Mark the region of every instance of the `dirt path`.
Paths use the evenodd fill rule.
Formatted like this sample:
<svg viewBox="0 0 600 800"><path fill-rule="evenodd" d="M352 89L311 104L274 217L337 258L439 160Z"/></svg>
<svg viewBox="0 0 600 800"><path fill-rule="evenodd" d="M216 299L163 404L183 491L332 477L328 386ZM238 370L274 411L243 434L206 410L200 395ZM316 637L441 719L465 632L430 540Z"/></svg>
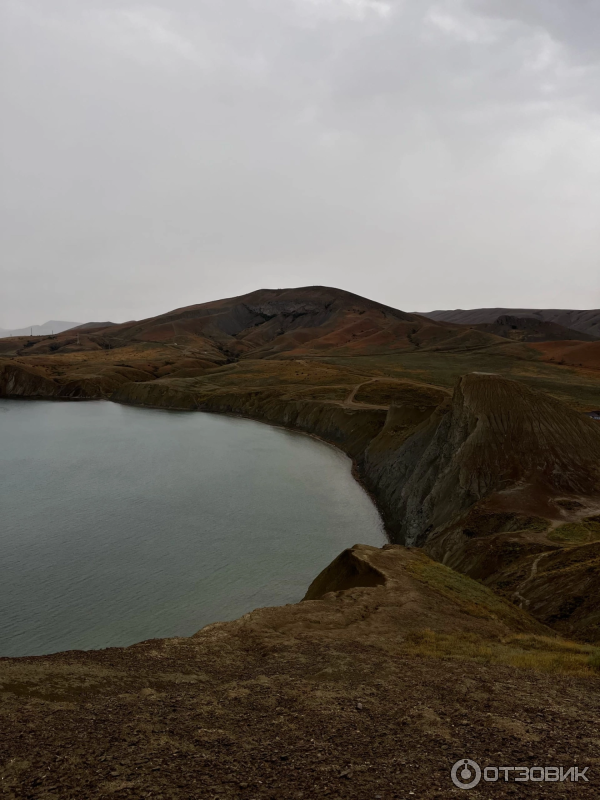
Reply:
<svg viewBox="0 0 600 800"><path fill-rule="evenodd" d="M343 405L353 407L351 406L363 405L361 404L356 404L354 399L359 389L366 384L381 380L380 378L371 378L355 385L350 391Z"/></svg>
<svg viewBox="0 0 600 800"><path fill-rule="evenodd" d="M377 382L381 382L396 383L400 384L405 382L401 380L392 378L385 376L380 377L374 377L361 382L355 385L350 391L346 399L342 404L344 407L351 408L373 408L380 409L390 407L387 405L383 405L364 403L359 403L355 402L355 396L360 389L367 384Z"/></svg>
<svg viewBox="0 0 600 800"><path fill-rule="evenodd" d="M513 597L514 599L518 600L520 607L526 609L530 606L530 600L526 599L520 592L533 581L537 574L539 562L545 556L549 554L548 552L544 552L535 558L532 564L529 576L519 587L519 589L514 592Z"/></svg>

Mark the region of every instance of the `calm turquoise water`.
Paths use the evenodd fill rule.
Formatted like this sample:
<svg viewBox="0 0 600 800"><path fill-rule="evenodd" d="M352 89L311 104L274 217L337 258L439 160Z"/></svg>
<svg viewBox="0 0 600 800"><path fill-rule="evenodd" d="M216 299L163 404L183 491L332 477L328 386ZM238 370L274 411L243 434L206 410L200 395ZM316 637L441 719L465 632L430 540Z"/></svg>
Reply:
<svg viewBox="0 0 600 800"><path fill-rule="evenodd" d="M381 545L385 540L378 512L350 473L350 461L337 450L310 438L255 422L205 414L137 409L104 402L68 403L0 400L0 657L126 645L149 638L191 634L210 622L232 619L256 607L300 601L311 581L342 549L357 542Z"/></svg>

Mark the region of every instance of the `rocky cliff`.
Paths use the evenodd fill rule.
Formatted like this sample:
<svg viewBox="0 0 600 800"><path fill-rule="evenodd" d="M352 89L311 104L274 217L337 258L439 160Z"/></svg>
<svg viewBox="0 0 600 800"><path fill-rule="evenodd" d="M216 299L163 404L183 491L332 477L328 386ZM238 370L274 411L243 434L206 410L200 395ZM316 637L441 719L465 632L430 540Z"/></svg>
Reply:
<svg viewBox="0 0 600 800"><path fill-rule="evenodd" d="M553 513L552 498L563 496L600 497L600 425L545 394L534 392L523 384L494 375L470 374L461 378L454 390L453 398L436 407L423 408L421 422L413 415L415 425L403 424L408 410L391 408L384 428L367 449L361 461L361 471L369 487L379 499L394 539L405 543L422 545L476 504L496 493L505 510L549 516Z"/></svg>
<svg viewBox="0 0 600 800"><path fill-rule="evenodd" d="M24 366L7 359L0 359L0 397L18 397L45 398L58 397L61 388L53 381L44 375L43 371Z"/></svg>

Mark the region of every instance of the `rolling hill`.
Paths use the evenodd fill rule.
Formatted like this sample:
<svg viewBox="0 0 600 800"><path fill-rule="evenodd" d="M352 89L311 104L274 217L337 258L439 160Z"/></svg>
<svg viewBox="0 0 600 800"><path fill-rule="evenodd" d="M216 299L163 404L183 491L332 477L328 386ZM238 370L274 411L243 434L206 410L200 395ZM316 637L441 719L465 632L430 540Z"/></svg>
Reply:
<svg viewBox="0 0 600 800"><path fill-rule="evenodd" d="M493 323L501 316L525 317L556 324L600 339L600 309L584 310L532 309L485 308L466 310L461 309L449 310L440 310L428 312L418 312L423 316L438 321L468 325L477 325L485 323Z"/></svg>

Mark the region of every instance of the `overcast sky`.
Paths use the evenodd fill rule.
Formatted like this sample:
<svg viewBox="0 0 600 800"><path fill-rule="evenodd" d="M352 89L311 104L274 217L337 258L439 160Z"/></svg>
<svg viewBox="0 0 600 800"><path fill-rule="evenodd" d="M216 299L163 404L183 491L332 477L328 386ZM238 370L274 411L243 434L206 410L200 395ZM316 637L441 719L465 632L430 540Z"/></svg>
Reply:
<svg viewBox="0 0 600 800"><path fill-rule="evenodd" d="M2 239L0 327L9 328L55 319L124 321L259 288L322 284L348 289L408 311L483 306L587 308L600 306L600 0L165 0L2 0L2 118Z"/></svg>

